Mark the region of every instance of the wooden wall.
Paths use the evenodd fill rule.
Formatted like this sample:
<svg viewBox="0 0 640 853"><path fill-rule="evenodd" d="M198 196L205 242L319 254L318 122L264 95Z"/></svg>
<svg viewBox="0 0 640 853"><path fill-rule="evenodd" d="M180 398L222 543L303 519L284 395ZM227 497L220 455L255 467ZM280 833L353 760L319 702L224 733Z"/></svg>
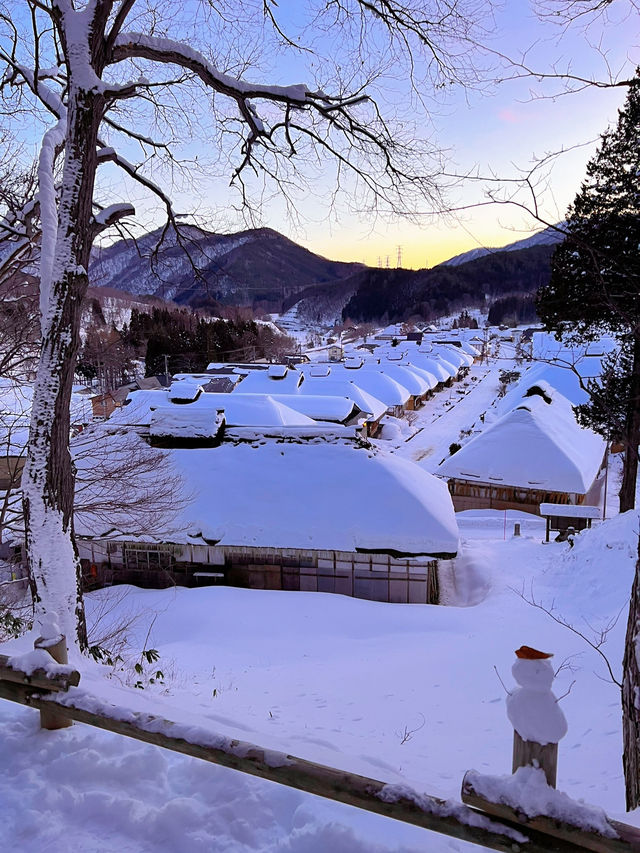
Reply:
<svg viewBox="0 0 640 853"><path fill-rule="evenodd" d="M118 583L130 583L141 587L162 588L172 585L196 586L209 582L207 575L194 576L196 572L210 572L210 582L250 588L314 591L335 593L371 600L399 603L439 603L438 561L421 558L395 558L385 554L363 554L351 552L264 548L153 545L118 543L93 542L81 539L78 544L82 558L86 585L90 588Z"/></svg>
<svg viewBox="0 0 640 853"><path fill-rule="evenodd" d="M472 482L452 479L448 481L448 486L456 512L473 509L518 510L536 515L540 514L539 507L541 503L547 502L567 505L572 504L579 505L584 502L585 495L572 495L560 492L551 492L533 489L527 489L486 483Z"/></svg>

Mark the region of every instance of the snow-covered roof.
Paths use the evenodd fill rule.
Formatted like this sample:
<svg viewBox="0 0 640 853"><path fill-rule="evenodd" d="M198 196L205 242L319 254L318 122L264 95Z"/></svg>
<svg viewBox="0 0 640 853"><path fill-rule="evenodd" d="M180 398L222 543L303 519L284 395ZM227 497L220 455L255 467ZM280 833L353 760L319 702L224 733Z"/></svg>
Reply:
<svg viewBox="0 0 640 853"><path fill-rule="evenodd" d="M585 359L574 366L579 375L570 367L565 367L542 362L534 364L522 373L520 380L512 387L508 391L504 398L500 401L499 410L504 412L514 407L529 386L543 382L551 386L575 405L583 404L589 400L589 394L581 387L580 376L584 381L591 376L600 374L600 360Z"/></svg>
<svg viewBox="0 0 640 853"><path fill-rule="evenodd" d="M307 375L321 377L330 375L331 371L331 366L327 363L316 363L311 365Z"/></svg>
<svg viewBox="0 0 640 853"><path fill-rule="evenodd" d="M222 378L226 379L229 383L236 383L242 380L242 376L236 372L231 366L225 369L221 368L215 368L205 373L197 373L193 374L183 373L173 374L173 381L189 380L193 380L202 386L206 390L207 383Z"/></svg>
<svg viewBox="0 0 640 853"><path fill-rule="evenodd" d="M432 376L432 381L428 381L425 374L407 365L385 361L380 364L379 369L382 374L387 376L399 383L408 390L411 395L416 396L422 396L437 385L436 380Z"/></svg>
<svg viewBox="0 0 640 853"><path fill-rule="evenodd" d="M431 390L435 389L441 380L434 375L435 374L411 362L408 361L403 363L403 366L419 376L426 382Z"/></svg>
<svg viewBox="0 0 640 853"><path fill-rule="evenodd" d="M195 401L203 392L202 383L190 377L172 383L168 396L171 401Z"/></svg>
<svg viewBox="0 0 640 853"><path fill-rule="evenodd" d="M455 346L449 346L442 344L433 343L431 351L434 355L452 364L457 368L464 366L470 366L473 362L473 357Z"/></svg>
<svg viewBox="0 0 640 853"><path fill-rule="evenodd" d="M121 408L114 410L107 423L110 427L146 427L150 426L152 408L164 405L169 402L169 395L167 389L146 391L141 390L130 392L126 404Z"/></svg>
<svg viewBox="0 0 640 853"><path fill-rule="evenodd" d="M457 369L451 364L433 356L430 356L417 350L409 352L409 364L414 365L426 371L434 376L438 382L445 382L457 374Z"/></svg>
<svg viewBox="0 0 640 853"><path fill-rule="evenodd" d="M153 540L179 543L204 541L220 545L328 550L397 552L408 555L454 554L458 548L458 531L452 504L445 484L409 461L347 443L293 443L268 441L261 443L163 451L168 464L182 478L189 501L168 530L154 533ZM110 532L105 519L103 528L78 530L81 535L101 536Z"/></svg>
<svg viewBox="0 0 640 853"><path fill-rule="evenodd" d="M223 425L225 438L258 438L265 435L282 437L305 436L334 438L339 436L346 437L347 430L316 421L267 395L257 394L243 394L213 393L201 395L196 401L188 404L160 406L151 413L150 436L159 438L196 439L210 440L222 437L221 429Z"/></svg>
<svg viewBox="0 0 640 853"><path fill-rule="evenodd" d="M325 421L335 423L345 423L355 417L360 411L358 407L353 400L347 397L306 394L293 394L291 395L271 395L273 399L317 421Z"/></svg>
<svg viewBox="0 0 640 853"><path fill-rule="evenodd" d="M542 331L535 331L532 336L532 353L534 358L549 360L559 359L569 364L576 364L589 359L600 357L618 348L618 342L613 336L604 334L596 340L579 345L571 344L566 341L558 341L553 333Z"/></svg>
<svg viewBox="0 0 640 853"><path fill-rule="evenodd" d="M484 430L441 464L437 470L438 475L450 478L569 493L586 494L593 482L599 469L604 451L604 440L590 430L582 429L576 422L569 402L556 392L548 403L539 393L523 399L519 405Z"/></svg>
<svg viewBox="0 0 640 853"><path fill-rule="evenodd" d="M281 394L295 392L304 380L303 374L298 370L281 365L270 365L267 370L251 370L234 390L244 393Z"/></svg>
<svg viewBox="0 0 640 853"><path fill-rule="evenodd" d="M271 364L267 370L267 375L271 378L278 379L282 379L286 377L288 372L288 368L287 365L279 364Z"/></svg>
<svg viewBox="0 0 640 853"><path fill-rule="evenodd" d="M578 506L574 505L570 505L547 503L540 503L540 515L545 516L570 517L576 518L597 519L601 518L602 514L601 508L596 506L582 505Z"/></svg>
<svg viewBox="0 0 640 853"><path fill-rule="evenodd" d="M392 348L384 348L379 351L380 357L393 362L398 362L406 360L406 351L402 350L398 347Z"/></svg>
<svg viewBox="0 0 640 853"><path fill-rule="evenodd" d="M471 355L474 359L480 356L480 350L467 341L461 341L460 345L460 349L467 354Z"/></svg>
<svg viewBox="0 0 640 853"><path fill-rule="evenodd" d="M168 437L180 439L201 440L211 440L217 437L223 423L223 417L214 409L194 404L187 405L167 405L159 407L151 412L150 426L149 430L152 437Z"/></svg>
<svg viewBox="0 0 640 853"><path fill-rule="evenodd" d="M535 374L531 374L527 371L510 391L506 393L504 397L497 402L495 409L497 415L501 416L526 403L533 395L537 395L551 402L555 409L561 409L565 417L573 419L572 403L558 389L542 378L535 378Z"/></svg>
<svg viewBox="0 0 640 853"><path fill-rule="evenodd" d="M358 354L359 355L352 355L344 360L343 366L347 369L359 369L364 365L365 360L362 356Z"/></svg>
<svg viewBox="0 0 640 853"><path fill-rule="evenodd" d="M107 423L108 429L132 427L143 431L151 427L154 409L163 410L163 414L155 417L156 423L160 424L159 417L164 417L164 433L158 425L151 433L155 435L171 435L196 438L201 434L188 436L190 420L193 428L203 430L202 437L209 437L207 424L213 424L217 411L224 412L227 435L236 428L250 428L259 431L265 428L317 434L323 427L316 421L328 421L341 425L352 418L358 411L353 401L343 398L305 396L294 394L273 395L244 393L240 390L235 393L201 393L196 401L185 403L169 403L169 397L166 391L137 391L132 393L126 406L115 411ZM166 427L169 422L174 425L168 432ZM173 412L168 422L169 412Z"/></svg>
<svg viewBox="0 0 640 853"><path fill-rule="evenodd" d="M181 407L190 410L198 408L220 411L224 411L225 419L227 427L312 427L317 424L310 418L291 407L287 403L276 400L270 395L237 392L232 394L224 393L207 393L201 396L196 403ZM284 400L289 400L287 395Z"/></svg>
<svg viewBox="0 0 640 853"><path fill-rule="evenodd" d="M363 389L358 382L346 378L334 377L333 373L327 377L308 377L298 390L299 395L329 396L346 397L352 400L364 414L370 416L373 420L377 421L386 413L387 405Z"/></svg>
<svg viewBox="0 0 640 853"><path fill-rule="evenodd" d="M345 366L336 366L332 371L332 377L339 379L353 380L361 389L384 403L386 407L404 406L411 396L411 392L388 374L382 373L378 365L372 364L363 364L358 368L349 368Z"/></svg>

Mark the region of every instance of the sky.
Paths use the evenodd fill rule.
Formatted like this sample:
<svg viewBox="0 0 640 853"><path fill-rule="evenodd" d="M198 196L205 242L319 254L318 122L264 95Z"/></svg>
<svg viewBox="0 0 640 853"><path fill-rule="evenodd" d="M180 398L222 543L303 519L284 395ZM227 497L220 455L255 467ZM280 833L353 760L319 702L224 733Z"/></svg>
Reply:
<svg viewBox="0 0 640 853"><path fill-rule="evenodd" d="M618 108L624 103L626 89L589 89L575 94L555 96L562 91L562 84L525 79L506 82L489 91L459 91L434 119L437 138L450 154L452 170L461 173L472 171L504 177L520 176L547 154L573 148L552 161L551 168L540 168L535 199L541 207L541 217L552 224L562 220L581 183L589 157L593 155L599 135L616 120ZM481 246L503 246L544 227L523 210L510 205L485 205L487 183L472 181L451 191L452 206L482 204L446 218L422 217L419 221L373 222L365 217L344 217L335 222L329 216L307 225L298 238L308 248L335 259L362 261L373 266L397 266L400 257L403 266L417 268L434 265L456 254ZM495 47L514 56L530 47L527 57L530 67L548 71L570 63L575 74L595 79L607 79L608 69L631 72L640 59L637 36L639 25L624 0L614 2L607 18L594 21L587 30L578 25L565 29L538 20L529 2L508 2L496 15ZM530 207L532 199L525 191L515 197ZM509 188L501 196L512 195Z"/></svg>
<svg viewBox="0 0 640 853"><path fill-rule="evenodd" d="M353 180L342 178L343 192L335 194L335 166L308 158L289 186L293 204L287 207L280 192L250 181L259 210L251 221L239 213L239 194L229 186L230 172L212 113L220 108L220 96L203 101L202 94L184 102L173 130L156 114L152 126L155 137L177 139L182 154L190 160L188 178L149 162L150 174L169 190L178 211L197 214L199 223L215 231L236 231L250 224L270 226L318 254L334 259L384 266L426 267L478 246L503 246L544 227L526 211L535 201L541 220L551 223L561 221L578 188L599 135L613 122L625 96L625 88L587 88L575 94L563 94L562 80L510 79L515 73L498 54L515 59L525 56L528 67L547 73L568 67L576 74L594 80L630 76L640 60L636 0L612 0L605 17L585 18L568 26L538 17L529 0L498 0L490 17L488 0L458 0L470 13L458 22L448 47L461 58L460 33L469 22L484 26L484 32L470 34L482 44L476 84L433 89L427 64L415 53L415 88L408 84L408 67L399 50L389 51L382 30L373 28L355 61L346 48L360 34L357 25L329 27L325 18L304 29L306 8L332 7L331 3L282 0L272 7L283 33L313 47L313 52L297 51L269 40L270 26L261 21L262 0L224 1L215 5L235 11L223 21L215 20L209 4L187 0L178 7L167 0L153 0L167 33L215 56L230 69L244 66L244 78L283 85L302 82L331 86L338 77L359 82L368 75L377 76L371 89L383 111L397 122L400 133L433 146L441 155L447 216L422 203L419 211L408 199L405 217L377 216L366 208ZM124 184L109 166L100 168L99 190L108 192L107 204L120 199L133 202L145 229L161 225L163 211L135 186ZM550 153L564 151L535 170L532 193L514 183ZM445 0L406 0L404 7L449 8ZM38 134L35 119L21 129L36 149ZM139 146L122 143L121 154L139 162ZM555 11L568 0L537 0ZM343 9L357 9L357 0L341 0ZM488 203L488 189L500 200L513 203ZM144 28L144 19L133 20L129 29ZM434 162L426 157L423 168L434 171ZM452 175L474 176L474 180L455 180ZM508 78L498 84L485 82L496 77ZM490 184L476 177L492 177Z"/></svg>
<svg viewBox="0 0 640 853"><path fill-rule="evenodd" d="M600 89L591 87L574 94L562 94L564 84L554 80L542 83L528 77L487 87L453 89L443 102L427 101L430 138L446 151L446 168L451 173L491 175L512 178L524 175L542 156L569 149L536 172L535 194L541 218L551 223L560 222L579 187L599 135L614 121L627 93L624 88ZM431 266L461 252L481 246L502 246L544 227L518 206L499 204L487 205L487 185L501 198L512 197L530 207L533 200L529 192L514 193L513 185L499 185L470 180L451 189L447 201L453 207L469 208L444 217L430 215L392 220L354 211L351 197L333 197L333 176L330 170L322 171L308 192L297 196L297 215L292 217L277 197L265 204L259 224L271 226L315 252L334 259L363 262L373 266L402 266L416 268ZM547 72L570 66L574 74L604 81L610 73L630 76L640 57L637 45L638 22L627 0L615 0L605 18L587 19L568 27L540 20L527 0L514 0L497 7L485 38L490 48L517 57L525 55L528 66ZM416 105L402 79L400 64L384 81L391 91L385 106L396 97L410 122ZM305 57L292 59L289 53L275 64L276 81L286 83L306 79ZM289 0L279 3L280 24L294 32L301 5ZM209 184L211 196L224 210L225 200L219 179ZM341 46L322 38L317 51L329 56ZM487 6L478 0L478 9Z"/></svg>

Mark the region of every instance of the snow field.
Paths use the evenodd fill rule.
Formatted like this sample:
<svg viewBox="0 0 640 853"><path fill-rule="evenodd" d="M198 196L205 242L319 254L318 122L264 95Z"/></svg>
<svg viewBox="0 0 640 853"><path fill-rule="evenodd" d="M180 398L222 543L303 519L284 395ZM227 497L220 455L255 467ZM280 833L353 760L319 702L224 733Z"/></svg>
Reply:
<svg viewBox="0 0 640 853"><path fill-rule="evenodd" d="M79 687L105 700L177 720L428 793L457 799L465 770L497 775L509 773L512 732L495 666L509 689L515 686L510 674L515 649L524 643L554 653L554 667L569 657L574 671L564 668L553 685L560 697L576 681L561 704L570 728L560 745L558 787L575 799L582 798L623 819L619 691L605 680L600 658L582 640L521 599L515 591L531 592L587 632L583 615L595 629L624 606L632 580L638 514L625 514L578 536L574 550L563 544L542 545L541 521L532 518L519 540L509 536L516 514L510 515L504 540L503 513L460 513L463 548L455 567L456 585L449 593L467 606L390 605L325 594L213 588L154 591L131 588L118 610L144 609L147 617L132 629L132 648L142 648L150 622L156 617L147 644L159 650L167 684L142 691L122 687L97 666L88 668ZM81 725L59 732L39 732L37 713L3 701L0 705L0 748L3 759L0 799L10 820L0 827L0 845L17 844L21 851L200 851L266 851L270 853L318 853L322 851L410 853L467 849L462 843ZM624 636L624 615L609 635L605 650L618 670ZM113 587L88 596L89 614L106 598L117 596Z"/></svg>

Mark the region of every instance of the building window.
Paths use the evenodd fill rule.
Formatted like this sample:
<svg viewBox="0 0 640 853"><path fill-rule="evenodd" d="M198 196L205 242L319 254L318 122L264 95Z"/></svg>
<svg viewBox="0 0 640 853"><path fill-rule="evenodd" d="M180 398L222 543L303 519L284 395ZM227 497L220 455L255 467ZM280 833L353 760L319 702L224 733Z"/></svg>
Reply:
<svg viewBox="0 0 640 853"><path fill-rule="evenodd" d="M148 546L143 549L137 548L133 549L125 546L125 565L127 569L135 571L157 571L171 568L174 562L174 558L171 551L158 547Z"/></svg>

